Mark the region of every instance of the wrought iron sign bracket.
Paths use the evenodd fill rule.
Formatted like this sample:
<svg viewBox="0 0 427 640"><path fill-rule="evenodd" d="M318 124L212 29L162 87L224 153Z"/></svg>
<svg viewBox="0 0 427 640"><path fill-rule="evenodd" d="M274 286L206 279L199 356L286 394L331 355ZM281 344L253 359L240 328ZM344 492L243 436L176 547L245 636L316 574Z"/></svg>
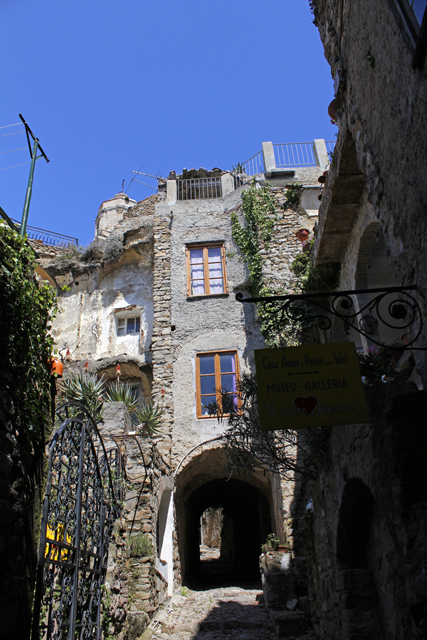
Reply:
<svg viewBox="0 0 427 640"><path fill-rule="evenodd" d="M344 291L301 294L291 294L279 296L244 298L242 293L236 293L236 300L242 303L257 303L263 306L265 310L271 314L278 332L290 323L302 323L317 324L320 330L327 331L332 327L332 319L336 318L374 344L392 350L410 350L427 351L427 347L414 346L421 333L423 326L423 317L421 307L412 293L417 290L416 284L404 287L387 287ZM377 330L383 326L396 332L396 339L390 344L384 344Z"/></svg>

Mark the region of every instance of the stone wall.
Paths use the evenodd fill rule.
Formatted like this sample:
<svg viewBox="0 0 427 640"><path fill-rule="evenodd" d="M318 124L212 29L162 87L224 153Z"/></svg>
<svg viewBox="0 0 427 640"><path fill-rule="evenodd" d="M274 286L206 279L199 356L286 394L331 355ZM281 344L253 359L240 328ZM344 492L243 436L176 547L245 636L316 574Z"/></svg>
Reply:
<svg viewBox="0 0 427 640"><path fill-rule="evenodd" d="M107 617L111 619L110 633L119 639L134 640L139 637L158 608L164 601L168 593L168 579L165 560L160 560L159 535L160 535L159 516L160 502L165 491L170 491L173 487L169 467L151 438L141 437L132 432L131 421L123 403L109 403L104 406L104 421L101 426L101 433L107 448L115 440L119 445L124 455L126 467L126 488L122 513L114 528L114 539L110 545L108 570L104 598L104 621ZM141 552L141 548L146 549L145 553Z"/></svg>
<svg viewBox="0 0 427 640"><path fill-rule="evenodd" d="M425 64L413 69L415 48L396 0L377 0L364 4L364 10L354 3L344 2L343 7L332 0L316 0L316 20L333 78L339 71L346 81L340 85L339 94L341 105L338 115L339 135L325 195L320 206L318 260L328 260L335 249L341 247L341 255L336 256L343 264L343 273L349 274L355 271L354 259L358 256L360 238L365 234L359 220L364 217L367 225L375 221L380 226L385 238L385 249L398 285L418 285L417 299L426 314L427 282L427 257L423 247L427 229L425 206L427 198L427 163L426 156L427 136L424 125L425 99L427 88L427 69ZM425 381L427 373L427 359L420 351L416 356L418 370ZM419 340L421 347L427 343L427 334L424 328ZM367 202L371 210L367 217Z"/></svg>
<svg viewBox="0 0 427 640"><path fill-rule="evenodd" d="M300 525L302 516L304 524L296 543L305 550L308 568L312 619L317 635L324 640L363 638L411 640L426 637L427 585L427 556L426 535L427 477L423 454L426 444L424 407L427 393L417 391L414 384L401 385L380 385L366 389L372 422L368 424L334 427L328 446L329 466L325 467L316 481L309 483L300 499Z"/></svg>

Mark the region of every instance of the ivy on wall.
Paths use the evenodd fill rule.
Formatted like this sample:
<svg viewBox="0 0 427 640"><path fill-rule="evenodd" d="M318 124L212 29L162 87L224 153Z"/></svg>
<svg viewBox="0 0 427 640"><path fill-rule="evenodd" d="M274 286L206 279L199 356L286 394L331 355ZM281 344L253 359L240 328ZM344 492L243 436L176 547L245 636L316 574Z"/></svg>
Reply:
<svg viewBox="0 0 427 640"><path fill-rule="evenodd" d="M264 288L262 274L263 259L260 253L261 243L268 249L268 243L271 239L275 219L276 203L268 186L258 188L255 181L251 182L250 188L242 193L242 205L245 222L243 227L235 210L231 215L232 232L233 238L238 246L248 267L251 284L251 293L253 297L261 296Z"/></svg>
<svg viewBox="0 0 427 640"><path fill-rule="evenodd" d="M0 316L0 355L2 364L0 378L0 406L5 424L9 419L19 431L22 440L30 440L33 445L40 444L46 424L49 420L50 394L50 374L48 364L52 356L53 348L53 339L49 333L51 327L50 323L56 312L56 292L49 284L37 282L34 272L36 266L34 253L28 243L4 222L0 221L0 290L2 302L2 308Z"/></svg>
<svg viewBox="0 0 427 640"><path fill-rule="evenodd" d="M320 293L330 291L334 291L338 287L340 274L340 263L330 263L314 265L311 255L315 240L314 238L305 245L303 252L298 254L291 265L291 269L298 278L298 287L302 293Z"/></svg>

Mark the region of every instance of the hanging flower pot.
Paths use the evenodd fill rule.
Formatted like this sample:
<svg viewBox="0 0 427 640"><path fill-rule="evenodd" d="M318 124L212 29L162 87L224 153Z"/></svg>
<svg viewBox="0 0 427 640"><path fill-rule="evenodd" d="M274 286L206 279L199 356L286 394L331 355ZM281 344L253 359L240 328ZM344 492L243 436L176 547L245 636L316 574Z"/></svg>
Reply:
<svg viewBox="0 0 427 640"><path fill-rule="evenodd" d="M336 98L329 104L328 109L328 114L332 120L336 121L336 119L337 113L341 106L341 102L340 98Z"/></svg>
<svg viewBox="0 0 427 640"><path fill-rule="evenodd" d="M318 182L326 185L328 177L328 175L329 171L327 171L323 172L323 175L318 178Z"/></svg>
<svg viewBox="0 0 427 640"><path fill-rule="evenodd" d="M53 359L49 362L50 366L50 371L51 375L57 374L55 375L58 377L62 377L63 375L63 367L64 369L62 362L59 360Z"/></svg>
<svg viewBox="0 0 427 640"><path fill-rule="evenodd" d="M304 228L302 229L301 229L297 232L296 233L297 238L302 242L305 242L308 238L310 234L309 230L308 230Z"/></svg>

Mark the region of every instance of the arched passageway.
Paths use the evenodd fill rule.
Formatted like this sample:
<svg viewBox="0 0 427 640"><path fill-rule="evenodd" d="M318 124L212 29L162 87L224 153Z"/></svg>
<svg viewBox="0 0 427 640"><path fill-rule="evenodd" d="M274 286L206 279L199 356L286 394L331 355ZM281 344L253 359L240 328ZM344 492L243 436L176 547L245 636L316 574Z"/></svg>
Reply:
<svg viewBox="0 0 427 640"><path fill-rule="evenodd" d="M244 481L233 479L217 479L204 484L192 493L185 506L187 526L187 552L188 564L185 578L190 583L222 583L247 581L259 579L258 559L260 554L260 547L271 529L267 498L257 489ZM210 507L222 508L222 520L219 558L201 561L200 554L201 535L200 524L202 513Z"/></svg>
<svg viewBox="0 0 427 640"><path fill-rule="evenodd" d="M230 472L225 451L219 448L205 451L191 460L177 477L175 499L177 533L183 583L193 587L234 584L251 581L258 581L260 577L258 565L261 545L269 533L276 530L274 514L278 511L269 474L251 474L244 478ZM208 512L214 512L217 525L216 541L217 553L201 557L201 543L206 541L202 529Z"/></svg>

